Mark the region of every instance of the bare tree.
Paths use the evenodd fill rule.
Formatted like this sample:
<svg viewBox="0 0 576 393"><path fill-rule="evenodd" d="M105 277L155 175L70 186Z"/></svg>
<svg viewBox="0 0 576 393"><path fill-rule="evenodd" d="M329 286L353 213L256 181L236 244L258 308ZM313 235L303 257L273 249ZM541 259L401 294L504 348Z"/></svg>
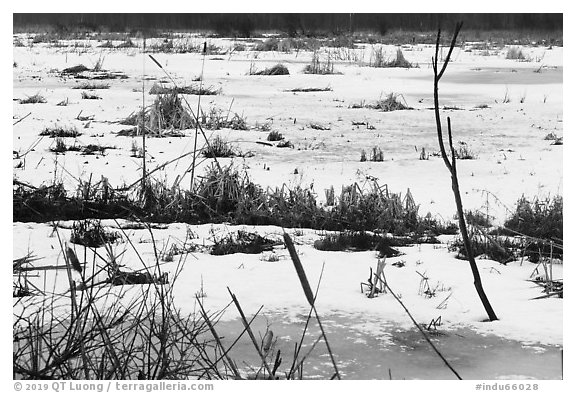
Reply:
<svg viewBox="0 0 576 393"><path fill-rule="evenodd" d="M460 229L466 253L474 278L474 285L485 309L488 315L489 320L493 321L498 319L484 291L475 259L473 254L464 214L458 180L456 164L456 155L453 145L451 125L450 117L447 118L448 136L451 158L449 160L444 144L441 120L440 116L438 92L438 84L444 73L447 67L456 42L457 37L462 26L462 21L456 25L455 31L448 52L440 71L438 68L438 59L441 33L440 28L438 31L435 52L432 62L434 73L434 104L436 124L438 140L443 160L451 175L452 187L455 199L458 215Z"/></svg>

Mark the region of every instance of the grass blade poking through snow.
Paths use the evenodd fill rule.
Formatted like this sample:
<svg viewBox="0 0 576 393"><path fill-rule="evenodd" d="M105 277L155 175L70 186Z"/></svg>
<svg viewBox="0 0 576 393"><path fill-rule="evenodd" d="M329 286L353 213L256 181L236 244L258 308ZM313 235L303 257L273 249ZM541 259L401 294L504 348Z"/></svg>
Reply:
<svg viewBox="0 0 576 393"><path fill-rule="evenodd" d="M341 378L332 352L326 335L317 311L314 304L315 299L310 286L306 275L296 250L294 245L290 237L286 232L283 235L286 246L287 247L296 270L299 279L308 301L313 310L323 337L335 371L334 375L331 379L336 378L340 380Z"/></svg>

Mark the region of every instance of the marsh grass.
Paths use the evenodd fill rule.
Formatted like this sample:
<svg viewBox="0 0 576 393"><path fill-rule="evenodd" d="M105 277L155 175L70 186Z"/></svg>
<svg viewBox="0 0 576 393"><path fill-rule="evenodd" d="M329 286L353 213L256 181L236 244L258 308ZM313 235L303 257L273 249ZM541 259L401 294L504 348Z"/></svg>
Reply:
<svg viewBox="0 0 576 393"><path fill-rule="evenodd" d="M333 89L329 86L322 88L317 87L303 88L296 88L285 90L287 92L323 92L332 91Z"/></svg>
<svg viewBox="0 0 576 393"><path fill-rule="evenodd" d="M266 251L272 251L274 245L282 244L280 242L274 241L261 236L257 233L253 233L242 230L238 230L237 232L229 234L219 239L215 239L214 244L211 249L210 253L213 255L226 255L238 253L251 254L260 254Z"/></svg>
<svg viewBox="0 0 576 393"><path fill-rule="evenodd" d="M414 109L407 105L405 99L401 94L394 93L390 93L384 97L380 97L378 100L371 104L366 104L367 108L379 110L385 112L389 112L399 110L409 110Z"/></svg>
<svg viewBox="0 0 576 393"><path fill-rule="evenodd" d="M413 64L406 60L402 51L399 47L396 52L396 57L392 59L387 58L384 51L381 46L377 48L373 48L371 53L369 65L370 67L383 68L413 68L418 66Z"/></svg>
<svg viewBox="0 0 576 393"><path fill-rule="evenodd" d="M519 242L505 238L493 237L489 235L481 233L482 232L472 230L470 236L471 249L472 253L475 258L480 256L505 264L510 262L516 259L516 255L515 251L520 248ZM449 244L448 250L457 252L456 258L464 260L468 259L462 238L458 236L453 242Z"/></svg>
<svg viewBox="0 0 576 393"><path fill-rule="evenodd" d="M113 243L122 237L119 233L108 229L102 226L100 220L94 220L88 219L74 222L70 238L70 242L92 248L96 248L104 246L106 244Z"/></svg>
<svg viewBox="0 0 576 393"><path fill-rule="evenodd" d="M512 60L523 61L527 60L526 56L525 55L522 51L522 47L513 46L509 47L506 53L506 59Z"/></svg>
<svg viewBox="0 0 576 393"><path fill-rule="evenodd" d="M271 67L258 71L255 67L256 66L251 66L250 70L249 71L249 75L263 75L267 76L284 75L289 75L289 71L287 67L284 65L279 63Z"/></svg>
<svg viewBox="0 0 576 393"><path fill-rule="evenodd" d="M32 104L45 103L47 102L46 98L39 93L34 94L23 99L20 99L19 102L21 104Z"/></svg>
<svg viewBox="0 0 576 393"><path fill-rule="evenodd" d="M42 136L46 136L50 138L75 138L82 135L74 126L67 127L58 125L51 127L47 127L38 135Z"/></svg>
<svg viewBox="0 0 576 393"><path fill-rule="evenodd" d="M97 100L102 99L101 97L94 93L93 93L86 91L82 91L81 94L81 98L84 99L93 100Z"/></svg>
<svg viewBox="0 0 576 393"><path fill-rule="evenodd" d="M93 82L86 81L72 87L74 89L92 90L103 89L108 89L110 88L110 84Z"/></svg>
<svg viewBox="0 0 576 393"><path fill-rule="evenodd" d="M214 157L218 158L227 157L234 157L240 155L239 151L231 145L231 143L227 141L219 135L211 140L209 145L202 149L202 154L206 157Z"/></svg>
<svg viewBox="0 0 576 393"><path fill-rule="evenodd" d="M212 86L197 85L175 86L164 86L155 82L148 94L156 95L160 94L165 95L177 94L200 95L216 95L221 94L222 90L223 89Z"/></svg>
<svg viewBox="0 0 576 393"><path fill-rule="evenodd" d="M293 148L294 146L292 142L288 140L283 140L278 143L277 143L276 147L281 148Z"/></svg>
<svg viewBox="0 0 576 393"><path fill-rule="evenodd" d="M115 147L92 144L84 145L79 145L75 144L70 146L66 144L65 140L61 137L56 137L55 141L54 146L50 147L50 151L61 154L70 151L76 152L80 152L84 155L90 155L99 154L104 155L105 151L109 149L115 149Z"/></svg>
<svg viewBox="0 0 576 393"><path fill-rule="evenodd" d="M324 235L322 239L314 241L314 248L323 251L368 251L366 250L378 251L381 257L386 256L391 257L399 255L401 253L391 247L392 243L390 239L382 235L372 234L362 231L343 231Z"/></svg>
<svg viewBox="0 0 576 393"><path fill-rule="evenodd" d="M267 137L267 141L280 141L284 139L283 134L276 130L271 130Z"/></svg>
<svg viewBox="0 0 576 393"><path fill-rule="evenodd" d="M173 285L183 266L183 258L178 261L170 281L158 258L148 266L130 242L143 267L142 272L120 271L121 257L108 242L104 252L97 254L96 260L85 260L71 248L60 242L64 259L64 265L69 281L69 289L63 293L48 291L41 296L33 296L15 301L13 329L13 379L119 380L130 379L174 379L195 378L220 379L227 378L227 369L218 364L219 350L214 351L212 340L199 338L207 332L207 321L196 315L182 313L173 303ZM107 274L108 278L103 281L97 277ZM76 269L83 266L89 269Z"/></svg>
<svg viewBox="0 0 576 393"><path fill-rule="evenodd" d="M475 154L471 148L464 142L460 141L457 146L454 150L455 156L457 159L464 160L474 160L478 158L477 154Z"/></svg>
<svg viewBox="0 0 576 393"><path fill-rule="evenodd" d="M516 204L515 210L510 218L504 222L504 227L515 231L524 235L545 240L556 241L563 239L563 198L560 194L555 196L542 198L535 197L531 200L524 196L519 199Z"/></svg>
<svg viewBox="0 0 576 393"><path fill-rule="evenodd" d="M245 117L237 113L231 114L230 110L226 111L213 106L206 112L202 110L198 119L198 120L204 129L213 130L219 130L225 128L236 130L248 130L249 128Z"/></svg>
<svg viewBox="0 0 576 393"><path fill-rule="evenodd" d="M327 53L325 62L320 59L320 55L318 51L314 51L310 64L306 65L304 69L303 68L303 73L308 74L326 75L341 74L341 73L334 70L334 65L331 56L330 52Z"/></svg>
<svg viewBox="0 0 576 393"><path fill-rule="evenodd" d="M181 222L193 224L227 222L235 224L258 225L273 225L296 228L308 228L331 231L361 231L376 230L386 233L398 234L433 232L443 232L443 225L430 217L418 217L418 208L409 191L405 195L389 192L387 185L380 185L375 181L343 187L340 193L335 193L331 207L320 204L312 187L286 186L265 189L251 181L246 172L238 169L234 163L224 166L210 165L199 178L191 191L148 178L144 189L137 182L135 187L126 189L113 189L104 178L97 182L80 182L75 193L68 193L61 182L46 186L32 187L20 182L15 183L13 193L13 221L40 221L97 218L124 218L136 215L147 221L160 223L169 222Z"/></svg>

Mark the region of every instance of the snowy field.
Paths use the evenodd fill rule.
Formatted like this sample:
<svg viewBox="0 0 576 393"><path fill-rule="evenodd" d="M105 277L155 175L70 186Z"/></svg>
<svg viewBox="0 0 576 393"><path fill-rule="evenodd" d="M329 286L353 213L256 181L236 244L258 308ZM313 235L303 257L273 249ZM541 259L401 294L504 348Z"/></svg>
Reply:
<svg viewBox="0 0 576 393"><path fill-rule="evenodd" d="M367 66L376 47L364 43L356 49L320 49L321 59L330 51L337 75L311 75L301 72L314 56L311 51L265 52L250 50L251 42L209 38L208 43L222 50L218 55L152 53L155 58L178 85L188 85L203 72L203 85L221 89L221 94L201 97L201 107L206 111L213 107L244 117L251 129L207 131L212 139L218 134L248 156L219 159L221 163L234 162L262 187L312 185L320 201L325 202L325 190L375 178L394 192L405 194L409 189L422 215L429 213L444 220L452 220L456 211L448 172L441 158L433 154L439 151L433 109L432 45L402 45L403 56L417 68L376 68ZM14 179L38 187L60 178L69 190L75 190L79 180L107 178L112 187L130 184L140 179L142 159L131 157L132 144L141 145L141 139L114 135L127 127L117 123L141 108L143 81L146 106L156 97L147 93L154 84L169 77L137 48L115 49L99 48L100 42L79 41L82 45L58 47L42 44L13 48L13 122L24 119L13 126ZM502 224L521 196L542 198L563 194L563 147L545 138L550 134L563 138L563 47L522 46L526 61L506 59L509 47L478 49L478 45L469 43L456 48L440 87L441 117L451 116L454 140L472 151L476 159L457 161L464 209L490 211L496 225ZM263 314L273 320L296 323L309 309L290 257L282 242L283 228L270 226L192 225L173 223L153 229L154 240L146 229L125 229L132 243L121 240L112 246L126 268L142 269L142 262L154 265L156 250L170 250L172 245L195 244L195 252L177 254L161 266L172 277L180 261L183 267L174 286L174 303L186 313L197 311L195 296L201 293L204 307L214 312L225 308L230 302L227 286L238 296L247 315L252 315L263 305ZM388 283L419 322L424 324L441 317L443 332L468 329L482 335L514 341L537 352L557 351L563 347L562 298L532 299L542 295L542 288L529 280L542 273L532 262L518 260L505 265L486 259L477 259L484 287L500 320L489 323L476 293L468 263L447 250L453 236L442 235L440 244L424 244L398 248L402 255L387 259L385 272ZM312 246L323 234L312 229L286 229L295 243L312 287L316 286L323 268L317 301L319 315L339 321L327 324L334 330L345 320L347 329L394 345L393 327L407 332L414 327L402 308L389 294L369 299L359 289L377 263L376 252L321 252ZM51 223L13 222L13 258L19 258L30 252L41 258L34 266L62 265L65 259ZM258 255L238 254L215 256L207 252L214 241L241 228L278 241L273 251ZM81 99L82 90L73 88L84 81L62 76L60 70L80 64L92 67L101 59L104 69L124 73L128 78L102 81L111 87L92 91L102 99ZM185 130L185 136L147 139L149 171L193 149L194 130ZM75 128L83 134L67 144L111 146L103 155L53 154L55 139L37 136L44 128L57 125ZM153 176L172 184L178 179L189 185L189 156L155 172ZM64 271L48 270L31 279L37 286L55 292L67 291L68 279ZM398 94L412 110L385 112L354 105L373 102L391 93ZM252 66L260 70L282 62L291 75L271 76L247 75ZM266 140L270 129L279 131L294 147L281 149ZM383 162L359 162L362 150L369 152L374 146L383 150ZM58 223L59 237L68 241L73 221ZM22 105L17 100L40 93L48 102ZM421 295L422 274L437 292L431 297ZM206 39L195 36L184 38L189 45L202 45ZM72 245L89 262L94 251ZM328 88L325 92L290 92L296 88ZM107 220L102 224L115 230L127 222ZM233 309L222 314L222 322L238 319ZM393 58L398 47L382 46L385 56ZM553 265L554 279L562 278L562 263ZM196 108L199 96L187 95L192 108ZM418 159L423 147L430 156L427 160ZM211 160L205 160L196 171L201 174ZM232 50L242 42L248 50ZM338 358L345 361L347 353L339 353ZM558 373L541 377L560 378Z"/></svg>

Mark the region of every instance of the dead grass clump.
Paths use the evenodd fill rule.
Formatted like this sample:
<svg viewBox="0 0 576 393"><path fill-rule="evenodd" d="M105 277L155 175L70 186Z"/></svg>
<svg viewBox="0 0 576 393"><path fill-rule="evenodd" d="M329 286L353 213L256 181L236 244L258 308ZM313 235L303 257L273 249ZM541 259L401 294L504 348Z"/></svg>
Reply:
<svg viewBox="0 0 576 393"><path fill-rule="evenodd" d="M379 147L375 146L374 146L371 151L370 156L370 161L376 162L380 162L384 161L384 158L382 150Z"/></svg>
<svg viewBox="0 0 576 393"><path fill-rule="evenodd" d="M332 88L328 86L327 87L321 88L314 87L308 88L297 88L285 90L287 92L321 92L332 91Z"/></svg>
<svg viewBox="0 0 576 393"><path fill-rule="evenodd" d="M182 136L182 134L174 131L193 128L196 125L194 119L184 107L178 93L174 92L167 94L158 94L152 105L146 108L144 112L144 122L146 134L159 137L166 136ZM142 111L136 111L124 119L119 122L121 124L135 126L136 128L119 132L117 136L132 136L141 135L142 117Z"/></svg>
<svg viewBox="0 0 576 393"><path fill-rule="evenodd" d="M330 75L335 74L341 74L334 70L334 65L331 59L330 53L327 54L326 61L321 61L318 51L315 51L313 54L312 59L310 64L306 65L303 71L306 74Z"/></svg>
<svg viewBox="0 0 576 393"><path fill-rule="evenodd" d="M202 154L206 157L212 158L213 157L219 158L226 157L234 157L239 155L236 149L227 141L223 138L218 135L211 140L209 145L202 149Z"/></svg>
<svg viewBox="0 0 576 393"><path fill-rule="evenodd" d="M516 47L512 46L514 47L509 47L506 53L506 59L522 61L526 60L526 57L522 51L522 47Z"/></svg>
<svg viewBox="0 0 576 393"><path fill-rule="evenodd" d="M477 156L472 150L466 143L467 142L459 141L458 146L454 151L456 158L462 160L472 160L477 159Z"/></svg>
<svg viewBox="0 0 576 393"><path fill-rule="evenodd" d="M517 202L514 214L504 223L504 227L528 236L541 239L556 241L563 239L563 198L560 194L553 197L528 199L523 195Z"/></svg>
<svg viewBox="0 0 576 393"><path fill-rule="evenodd" d="M81 64L82 65L79 65L63 69L61 73L64 74L78 74L87 71L89 71L89 68Z"/></svg>
<svg viewBox="0 0 576 393"><path fill-rule="evenodd" d="M127 37L124 41L117 45L116 48L120 49L125 48L135 48L137 45L132 41L130 37Z"/></svg>
<svg viewBox="0 0 576 393"><path fill-rule="evenodd" d="M544 137L544 140L551 141L552 141L551 145L563 145L563 137L561 137L557 136L557 134L553 132L549 133Z"/></svg>
<svg viewBox="0 0 576 393"><path fill-rule="evenodd" d="M220 169L214 165L209 166L197 184L194 191L198 201L196 210L200 218L217 221L228 220L239 224L244 223L254 225L258 224L259 216L266 215L263 211L266 198L265 192L257 185L251 182L246 173L241 173L231 164Z"/></svg>
<svg viewBox="0 0 576 393"><path fill-rule="evenodd" d="M178 86L166 87L160 84L155 83L150 90L148 94L174 94L203 95L216 95L221 94L221 88L217 88L213 86L187 85L189 86Z"/></svg>
<svg viewBox="0 0 576 393"><path fill-rule="evenodd" d="M110 187L106 179L96 182L88 181L79 183L75 192L67 192L62 182L56 182L52 184L35 187L18 181L14 181L13 198L13 220L25 222L42 222L64 220L77 220L89 218L125 218L133 212L140 212L139 203L131 202L126 194L117 192Z"/></svg>
<svg viewBox="0 0 576 393"><path fill-rule="evenodd" d="M68 127L58 125L53 127L47 127L38 135L42 136L46 136L50 138L63 138L70 137L75 138L82 135L74 126Z"/></svg>
<svg viewBox="0 0 576 393"><path fill-rule="evenodd" d="M200 124L206 129L211 130L219 130L225 128L229 128L235 130L248 130L248 126L245 117L235 113L231 116L230 111L224 112L222 109L212 106L208 112L201 111L199 119Z"/></svg>
<svg viewBox="0 0 576 393"><path fill-rule="evenodd" d="M256 44L254 48L255 51L278 51L279 40L275 38L268 38L264 41L261 41Z"/></svg>
<svg viewBox="0 0 576 393"><path fill-rule="evenodd" d="M486 228L490 228L492 225L491 217L482 212L478 211L473 211L469 210L464 212L465 218L467 223L472 225L481 227ZM453 217L456 219L458 217Z"/></svg>
<svg viewBox="0 0 576 393"><path fill-rule="evenodd" d="M271 130L267 137L268 142L269 141L280 141L285 138L283 136L283 134L276 130Z"/></svg>
<svg viewBox="0 0 576 393"><path fill-rule="evenodd" d="M375 180L361 188L357 183L343 188L339 197L329 214L324 226L328 230L373 230L377 229L384 233L405 234L418 230L418 205L415 204L409 191L405 196L389 192L386 186L381 187Z"/></svg>
<svg viewBox="0 0 576 393"><path fill-rule="evenodd" d="M176 92L173 92L169 94L159 94L154 101L148 112L149 118L148 117L147 127L156 132L172 129L179 130L193 128L194 124L194 120L184 107L181 100Z"/></svg>
<svg viewBox="0 0 576 393"><path fill-rule="evenodd" d="M517 243L508 239L503 239L495 237L472 230L470 237L471 249L472 253L475 258L480 256L505 264L516 259L514 251L519 247ZM464 244L460 236L455 241L450 244L448 248L452 252L457 251L456 259L468 260Z"/></svg>
<svg viewBox="0 0 576 393"><path fill-rule="evenodd" d="M369 161L376 162L380 162L384 161L384 158L382 150L379 147L375 146L371 149L370 154ZM364 162L368 161L367 155L365 150L363 149L361 152L360 162Z"/></svg>
<svg viewBox="0 0 576 393"><path fill-rule="evenodd" d="M412 68L415 66L414 65L406 60L400 48L398 48L396 54L396 58L393 60L385 62L382 66L382 67L391 68Z"/></svg>
<svg viewBox="0 0 576 393"><path fill-rule="evenodd" d="M101 97L96 94L85 91L82 91L81 96L82 99L86 99L95 100L102 99Z"/></svg>
<svg viewBox="0 0 576 393"><path fill-rule="evenodd" d="M281 140L276 146L276 147L281 148L292 148L294 147L293 143L287 140Z"/></svg>
<svg viewBox="0 0 576 393"><path fill-rule="evenodd" d="M90 90L103 89L109 89L110 85L106 83L102 83L90 82L87 81L79 84L71 88L76 89Z"/></svg>
<svg viewBox="0 0 576 393"><path fill-rule="evenodd" d="M399 94L395 93L389 93L386 97L382 98L382 97L372 104L367 104L366 107L373 109L379 110L385 112L400 110L409 110L414 109L407 105L405 100L403 96Z"/></svg>
<svg viewBox="0 0 576 393"><path fill-rule="evenodd" d="M227 236L215 241L210 253L213 255L226 255L238 253L253 254L259 254L266 251L272 251L274 245L278 244L277 242L263 237L256 233L251 233L243 230L239 230L235 234L231 233Z"/></svg>
<svg viewBox="0 0 576 393"><path fill-rule="evenodd" d="M114 46L111 40L108 40L102 43L103 44L98 45L98 48L106 48L111 49L109 48L114 48Z"/></svg>
<svg viewBox="0 0 576 393"><path fill-rule="evenodd" d="M316 130L325 131L329 130L332 128L328 125L324 125L319 123L313 122L308 124L309 127Z"/></svg>
<svg viewBox="0 0 576 393"><path fill-rule="evenodd" d="M157 257L153 266L147 267L139 253L135 253L145 267L139 271L120 270L121 255L108 245L105 251L97 254L94 261L76 255L72 249L61 245L69 280L69 287L60 292L47 291L39 298L21 299L13 310L13 379L105 380L110 379L122 380L135 379L149 380L166 379L178 380L188 378L224 379L228 372L219 359L222 353L207 336L208 324L213 325L213 316L184 315L173 303L173 284L182 268L183 261L178 261L174 273L170 275L162 270L161 262ZM77 270L76 266L92 266L98 263L97 271ZM139 285L128 290L125 285ZM108 272L108 279L100 278ZM118 286L111 292L110 285ZM159 254L154 246L154 256ZM71 267L78 271L71 274Z"/></svg>
<svg viewBox="0 0 576 393"><path fill-rule="evenodd" d="M18 100L20 104L29 104L46 103L47 101L45 97L44 97L39 93L38 93L31 96L27 96L26 98Z"/></svg>
<svg viewBox="0 0 576 393"><path fill-rule="evenodd" d="M287 67L285 65L281 64L277 64L273 66L260 71L251 68L249 75L265 75L269 76L280 75L289 75L289 71Z"/></svg>
<svg viewBox="0 0 576 393"><path fill-rule="evenodd" d="M322 239L314 242L314 248L323 251L361 251L374 250L379 252L379 257L393 257L398 255L401 253L390 246L390 240L383 236L375 234L369 234L363 231L344 231L337 233L325 235Z"/></svg>
<svg viewBox="0 0 576 393"><path fill-rule="evenodd" d="M99 154L104 155L105 151L108 149L115 149L115 147L110 146L106 146L94 144L89 144L81 147L82 154L85 155L90 155Z"/></svg>
<svg viewBox="0 0 576 393"><path fill-rule="evenodd" d="M80 151L81 149L80 147L75 145L71 146L67 146L65 141L64 139L60 137L56 137L55 141L54 146L50 147L50 151L51 151L58 154L59 153L64 153L68 151Z"/></svg>
<svg viewBox="0 0 576 393"><path fill-rule="evenodd" d="M95 248L101 247L106 244L114 242L121 238L121 235L117 232L109 230L103 227L100 220L87 219L85 220L74 222L70 238L70 242L88 247Z"/></svg>

